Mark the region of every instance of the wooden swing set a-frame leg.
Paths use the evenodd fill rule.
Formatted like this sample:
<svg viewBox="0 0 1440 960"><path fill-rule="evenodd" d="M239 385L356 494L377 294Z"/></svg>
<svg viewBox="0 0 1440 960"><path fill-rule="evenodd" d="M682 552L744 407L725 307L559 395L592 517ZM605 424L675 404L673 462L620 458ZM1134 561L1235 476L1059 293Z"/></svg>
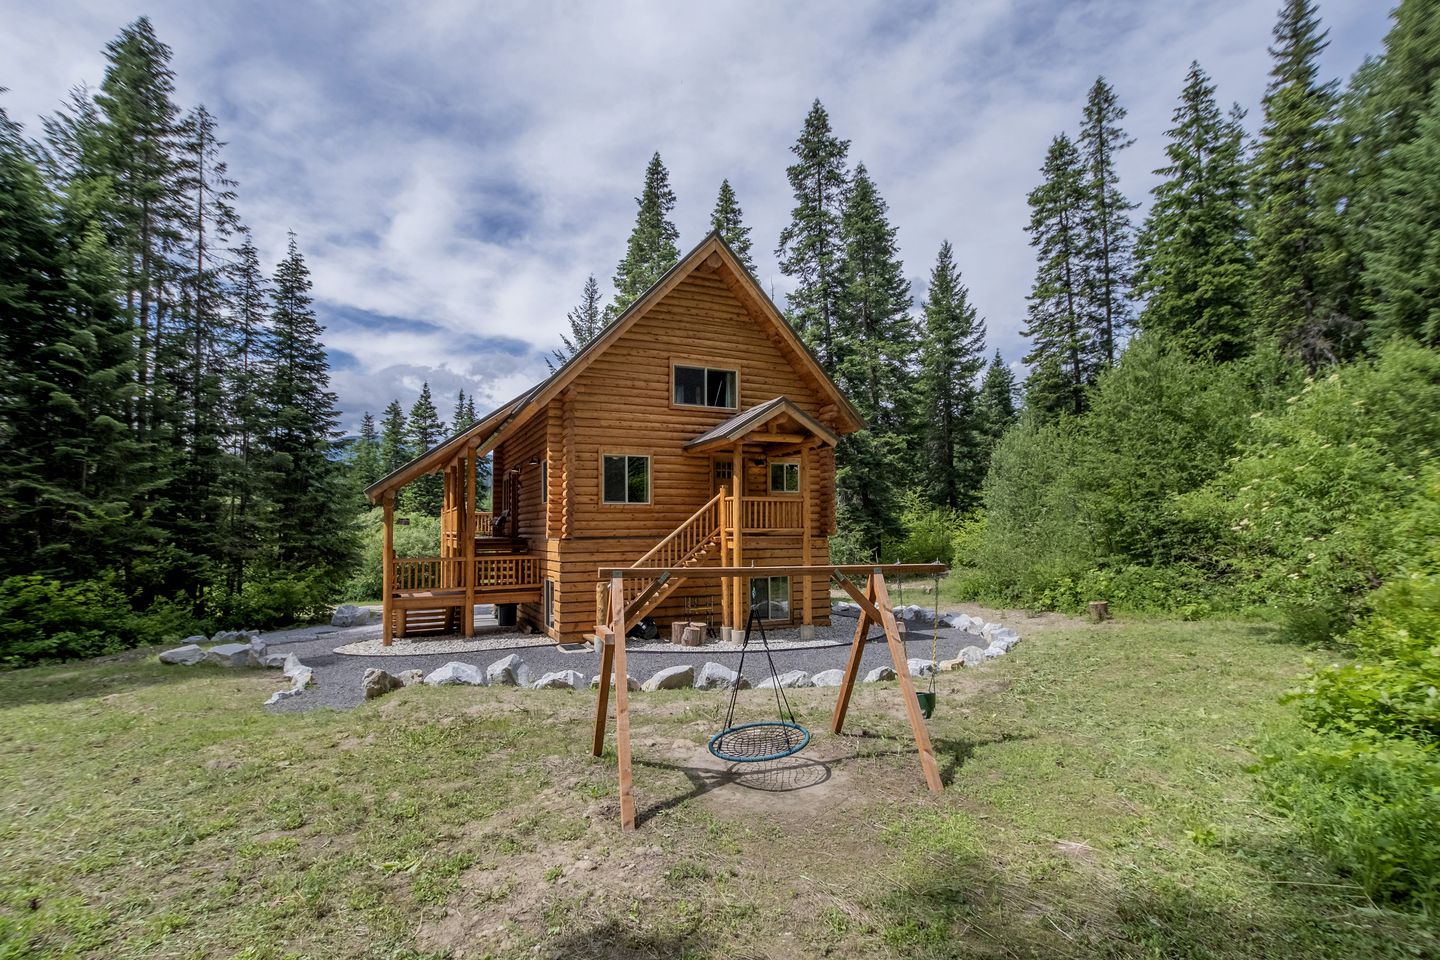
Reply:
<svg viewBox="0 0 1440 960"><path fill-rule="evenodd" d="M890 601L884 572L934 574L946 570L942 565L913 565L684 568L687 578L775 576L831 576L860 608L855 637L839 689L831 724L831 733L840 734L859 671L870 625L882 626L927 785L931 792L941 792L944 786L908 667L908 657ZM595 635L601 647L600 682L596 706L592 752L595 757L602 757L607 729L610 688L614 684L616 707L616 743L622 831L634 831L636 815L632 774L629 711L629 698L624 629L624 575L656 578L670 568L612 570L607 568L600 575L610 574L610 623L597 625ZM869 575L864 593L846 576L852 573Z"/></svg>

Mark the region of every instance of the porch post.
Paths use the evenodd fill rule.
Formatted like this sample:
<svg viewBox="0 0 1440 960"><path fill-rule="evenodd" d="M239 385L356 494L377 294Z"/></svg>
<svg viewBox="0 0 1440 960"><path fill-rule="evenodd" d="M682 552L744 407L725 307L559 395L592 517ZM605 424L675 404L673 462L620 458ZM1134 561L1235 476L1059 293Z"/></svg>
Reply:
<svg viewBox="0 0 1440 960"><path fill-rule="evenodd" d="M812 499L810 490L811 468L810 470L811 445L807 443L802 447L799 468L799 481L802 494L802 564L808 566L812 564L812 530L811 509ZM814 636L813 594L813 578L807 575L802 578L803 586L801 640L811 640Z"/></svg>
<svg viewBox="0 0 1440 960"><path fill-rule="evenodd" d="M732 454L732 470L735 493L733 503L733 548L731 561L735 567L743 566L743 544L745 479L743 457L743 441L736 441ZM733 577L732 611L734 618L732 625L732 634L745 629L749 621L749 607L747 594L750 582L742 576Z"/></svg>
<svg viewBox="0 0 1440 960"><path fill-rule="evenodd" d="M383 518L384 534L382 568L382 598L383 646L390 646L394 636L393 607L394 581L394 544L393 529L395 496L393 491L387 491L383 498Z"/></svg>
<svg viewBox="0 0 1440 960"><path fill-rule="evenodd" d="M460 510L458 522L459 534L463 539L461 555L463 559L462 567L461 584L465 589L465 603L462 609L462 636L469 637L473 635L476 581L475 570L475 481L476 472L473 448L459 458L459 465L463 474L460 485Z"/></svg>

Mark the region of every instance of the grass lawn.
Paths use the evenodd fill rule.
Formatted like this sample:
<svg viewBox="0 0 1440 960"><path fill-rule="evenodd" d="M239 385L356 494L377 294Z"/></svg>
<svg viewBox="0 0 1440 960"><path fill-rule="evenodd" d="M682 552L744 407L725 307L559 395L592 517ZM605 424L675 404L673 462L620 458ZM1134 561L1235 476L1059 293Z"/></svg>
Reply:
<svg viewBox="0 0 1440 960"><path fill-rule="evenodd" d="M1303 851L1283 822L1257 801L1247 768L1258 740L1292 722L1275 698L1303 667L1304 654L1254 625L1157 623L1038 626L1008 658L940 679L940 706L931 728L949 787L937 798L926 793L893 682L859 689L846 737L823 733L834 690L796 691L791 697L818 737L794 763L735 777L703 750L725 704L722 695L688 692L635 696L633 714L640 830L619 833L612 757L588 757L590 695L456 688L403 690L351 712L269 716L259 708L275 677L210 667L164 668L141 658L0 674L0 958L689 957L1410 957L1436 954L1438 944L1420 919L1383 909ZM763 716L765 692L752 692L743 704Z"/></svg>

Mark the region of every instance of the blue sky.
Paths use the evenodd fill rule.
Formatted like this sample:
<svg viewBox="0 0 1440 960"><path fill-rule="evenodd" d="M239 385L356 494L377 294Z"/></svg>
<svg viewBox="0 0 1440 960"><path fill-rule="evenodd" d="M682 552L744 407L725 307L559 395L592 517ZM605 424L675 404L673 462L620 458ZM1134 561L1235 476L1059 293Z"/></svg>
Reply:
<svg viewBox="0 0 1440 960"><path fill-rule="evenodd" d="M1106 74L1130 113L1126 126L1137 142L1122 158L1123 187L1134 200L1145 202L1188 62L1197 58L1216 80L1222 101L1239 101L1257 125L1276 0L972 0L962 3L480 3L458 0L151 3L0 1L0 80L7 109L32 131L76 83L99 83L104 43L143 12L172 49L181 103L205 102L218 117L243 216L271 263L294 228L311 267L347 428L397 395L407 404L428 378L446 416L457 388L476 394L478 406L503 401L540 377L588 272L596 272L605 293L625 243L646 161L659 149L672 175L682 247L702 238L721 178L731 179L752 229L760 278L782 304L787 284L772 251L793 203L784 171L809 103L819 96L888 201L907 270L920 292L941 240L948 238L995 346L1013 363L1026 351L1020 332L1033 262L1024 232L1025 200L1051 136L1076 127L1085 93L1097 74ZM1331 34L1324 72L1343 81L1378 47L1389 22L1384 0L1321 0L1321 14Z"/></svg>

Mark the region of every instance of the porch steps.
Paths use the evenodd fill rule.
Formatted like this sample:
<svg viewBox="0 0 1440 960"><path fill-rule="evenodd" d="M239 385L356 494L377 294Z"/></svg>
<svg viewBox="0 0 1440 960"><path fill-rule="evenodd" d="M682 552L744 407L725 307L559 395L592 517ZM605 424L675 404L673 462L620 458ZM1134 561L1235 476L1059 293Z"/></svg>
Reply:
<svg viewBox="0 0 1440 960"><path fill-rule="evenodd" d="M436 608L400 609L395 611L395 615L400 622L396 625L401 636L454 633L460 629L460 607L443 607Z"/></svg>

